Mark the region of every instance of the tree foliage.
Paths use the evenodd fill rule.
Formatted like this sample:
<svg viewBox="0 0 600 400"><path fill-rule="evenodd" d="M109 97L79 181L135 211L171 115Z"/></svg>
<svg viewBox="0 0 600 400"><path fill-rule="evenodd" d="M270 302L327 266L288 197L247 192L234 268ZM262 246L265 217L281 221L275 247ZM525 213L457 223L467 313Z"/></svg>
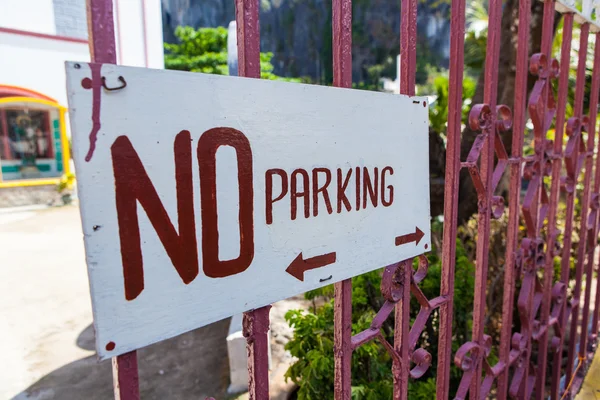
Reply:
<svg viewBox="0 0 600 400"><path fill-rule="evenodd" d="M447 70L437 71L430 67L427 74L428 78L425 84L418 86L418 93L436 96L435 99L431 105L429 111L429 118L430 128L444 137L446 136L448 116L449 96L449 76ZM471 99L475 93L476 81L468 75L463 78L462 105L461 111L463 123L466 123L471 106Z"/></svg>
<svg viewBox="0 0 600 400"><path fill-rule="evenodd" d="M180 43L175 44L165 43L165 68L169 69L223 75L228 75L228 59L227 46L228 30L223 27L194 29L188 26L178 26L174 32ZM269 52L260 54L261 79L299 81L299 79L285 78L274 75L272 62L273 53Z"/></svg>
<svg viewBox="0 0 600 400"><path fill-rule="evenodd" d="M468 0L466 6L466 21L467 29L465 37L465 48L464 61L467 72L473 76L478 76L481 72L485 62L489 15L488 17L487 3L480 0Z"/></svg>
<svg viewBox="0 0 600 400"><path fill-rule="evenodd" d="M211 28L200 28L196 30L190 26L182 27L181 26L176 29L175 34L180 42L176 44L171 44L165 43L165 68L171 69L225 75L228 75L227 54L227 29L223 27Z"/></svg>

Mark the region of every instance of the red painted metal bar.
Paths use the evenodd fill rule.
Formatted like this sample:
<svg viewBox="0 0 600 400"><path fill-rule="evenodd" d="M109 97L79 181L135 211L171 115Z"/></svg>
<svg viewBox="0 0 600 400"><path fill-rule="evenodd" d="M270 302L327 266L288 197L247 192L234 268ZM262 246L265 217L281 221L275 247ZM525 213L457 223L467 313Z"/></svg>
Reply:
<svg viewBox="0 0 600 400"><path fill-rule="evenodd" d="M335 305L334 324L335 328L334 335L334 361L335 365L334 388L334 396L336 400L347 400L351 398L351 371L352 349L351 337L352 313L352 283L351 278L334 284L334 299ZM352 0L332 0L332 31L334 86L340 87L351 88L352 84Z"/></svg>
<svg viewBox="0 0 600 400"><path fill-rule="evenodd" d="M595 304L591 331L592 340L598 340L600 308L600 268L597 272L597 278ZM594 192L597 199L591 203L597 205L600 194L600 141L599 139L596 160L596 165L594 183ZM594 232L590 239L590 244L595 249L591 251L592 255L592 265L594 264L593 260L593 256L597 247L597 240L600 229L600 212L595 209L596 219L594 227ZM590 102L590 109L589 126L593 129L597 129L597 103ZM598 47L600 44L600 33L596 33L595 56L596 58L598 51ZM596 95L593 100L597 102L598 98L597 89L593 87L591 93ZM592 81L600 79L600 73L596 72L593 76ZM597 66L595 58L593 71L598 71L600 68Z"/></svg>
<svg viewBox="0 0 600 400"><path fill-rule="evenodd" d="M461 118L464 64L465 0L452 0L451 9L451 23L450 50L453 60L449 68L448 117L444 203L444 218L442 252L442 263L440 295L448 297L450 301L440 307L439 314L438 364L436 386L436 399L449 399L450 371L452 359L452 329L455 265L460 167L460 147L462 123Z"/></svg>
<svg viewBox="0 0 600 400"><path fill-rule="evenodd" d="M494 380L512 364L516 361L521 351L516 354L512 351L495 365L491 367L487 358L491 352L492 338L485 334L486 295L490 239L490 224L492 215L496 218L502 215L504 208L504 200L499 196L494 196L494 192L509 162L516 162L508 159L500 134L510 129L512 125L512 117L510 109L506 106L497 104L498 70L502 8L502 0L490 0L489 9L489 24L484 77L484 104L478 104L473 107L469 116L469 123L472 130L482 131L476 138L466 159L462 166L467 167L478 195L478 217L474 304L472 334L471 341L463 344L456 353L454 360L457 367L464 371L455 397L456 399L475 398L485 399L490 395ZM520 336L510 338L513 347L516 343L522 349L522 341ZM514 375L521 384L523 372L521 367ZM494 155L499 158L494 170ZM514 221L511 227L515 228L516 224ZM522 101L518 105L523 109ZM482 381L482 372L486 372ZM508 306L504 303L503 310ZM520 158L515 161L520 164Z"/></svg>
<svg viewBox="0 0 600 400"><path fill-rule="evenodd" d="M415 94L416 51L417 5L417 0L401 0L401 7L400 43L400 93L411 96Z"/></svg>
<svg viewBox="0 0 600 400"><path fill-rule="evenodd" d="M588 258L588 275L593 274L594 257L597 246L597 240L600 227L600 212L598 212L598 208L600 196L600 141L599 139L596 160L596 165L594 181L594 193L592 203L593 210L592 213L595 217L594 228L590 233L589 242L590 248ZM592 84L590 105L589 126L591 130L596 130L598 99L598 88L594 85L599 85L600 74L596 72L592 78ZM590 333L590 337L591 341L597 341L598 335L600 308L600 270L597 271L596 293L594 311L592 319L592 325ZM600 34L596 33L594 71L600 70L600 68L597 63L598 49L600 45Z"/></svg>
<svg viewBox="0 0 600 400"><path fill-rule="evenodd" d="M523 135L526 119L528 65L529 55L529 35L531 0L519 0L519 21L515 84L514 117L513 133L511 154L512 158L510 167L509 200L509 216L505 257L507 266L504 270L503 298L501 338L499 348L499 360L505 365L498 379L498 398L507 398L510 357L512 349L511 345L515 287L518 271L510 266L516 265L516 255L518 248L518 241L520 198L522 157L523 145Z"/></svg>
<svg viewBox="0 0 600 400"><path fill-rule="evenodd" d="M399 358L394 360L393 367L394 377L393 400L406 400L408 396L408 384L410 373L410 360L409 349L410 317L410 302L411 294L410 287L412 267L410 263L406 263L404 268L400 272L403 276L402 282L404 282L400 302L396 305L395 314L394 349ZM399 93L411 96L415 94L416 49L417 7L417 0L401 0L400 43L400 72Z"/></svg>
<svg viewBox="0 0 600 400"><path fill-rule="evenodd" d="M559 244L556 242L558 233L556 225L556 216L560 184L560 178L562 163L562 148L565 131L566 107L568 96L570 56L574 14L568 13L563 16L563 26L559 80L558 87L558 98L555 136L554 141L554 152L556 157L552 162L552 185L550 199L550 205L548 229L548 238L546 268L553 268L554 262L554 254L553 249ZM551 394L551 399L556 400L560 397L560 385L562 354L567 313L567 302L564 298L559 307L560 312L557 317L557 323L555 327L558 337L553 346L552 378L550 386ZM566 251L566 257L563 251L563 262L566 258L567 270L561 268L561 278L559 282L565 289L568 284L569 272L568 268L570 253L574 203L574 191L567 191L566 196L567 211L565 233L562 243Z"/></svg>
<svg viewBox="0 0 600 400"><path fill-rule="evenodd" d="M530 361L534 341L539 339L546 333L550 302L543 306L548 308L545 322L543 309L541 320L536 319L542 298L550 295L551 270L545 269L543 274L546 286L538 279L538 269L546 267L542 231L548 202L544 179L549 174L550 154L549 143L546 137L554 116L555 109L550 80L556 77L558 66L556 62L550 60L550 50L554 13L554 1L548 0L544 7L542 34L542 53L534 54L530 61L530 72L538 77L528 100L528 110L533 123L534 139L534 155L526 158L522 176L528 181L527 191L523 199L522 210L527 236L521 241L518 260L514 265L521 274L521 287L519 291L517 302L518 313L521 324L520 331L509 337L502 337L502 342L511 339L511 351L506 358L518 359L508 393L511 397L531 398L536 380L535 368ZM547 338L542 338L540 346L543 352L547 352ZM523 116L519 114L517 129L524 129ZM544 397L544 387L535 396ZM518 231L509 231L509 235L517 236ZM511 196L520 196L518 190ZM512 323L503 319L503 323Z"/></svg>
<svg viewBox="0 0 600 400"><path fill-rule="evenodd" d="M579 247L580 253L585 252L588 241L589 245L586 270L586 283L581 324L581 336L579 348L579 356L580 360L587 359L588 347L588 328L590 321L589 315L590 309L592 280L593 276L595 248L596 240L596 216L599 205L598 194L591 195L589 192L590 188L588 188L587 203L584 203L583 208L587 204L590 215L589 221L582 208L582 227L580 233L580 240L584 242L582 247L581 243ZM588 141L592 146L587 145L589 150L586 162L586 184L591 188L591 172L593 157L593 147L596 134L596 119L598 106L598 102L600 79L600 73L596 73L592 75L592 83L589 104L589 110L588 137ZM595 45L593 71L600 71L600 41L596 40ZM598 185L599 170L596 170L596 180L594 184ZM590 174L587 173L587 167L588 163L590 168ZM582 263L585 256L581 253ZM587 55L587 47L585 52Z"/></svg>
<svg viewBox="0 0 600 400"><path fill-rule="evenodd" d="M115 44L115 35L113 17L113 5L112 0L87 0L87 8L88 32L90 48L90 53L92 61L96 63L102 63L117 64Z"/></svg>
<svg viewBox="0 0 600 400"><path fill-rule="evenodd" d="M411 295L410 291L411 285L409 283L412 278L411 274L412 262L407 262L404 268L399 269L400 279L404 284L400 291L401 299L395 308L394 349L399 358L394 359L393 366L394 387L393 390L393 400L407 400L408 396L408 385L410 370L410 364L409 345L408 341L410 330L410 299Z"/></svg>
<svg viewBox="0 0 600 400"><path fill-rule="evenodd" d="M565 131L566 107L568 93L570 56L574 14L569 13L564 16L562 45L561 50L561 71L559 81L558 104L558 112L556 124L556 137L562 137ZM576 182L580 171L577 167L568 172L565 178L566 204L565 226L563 235L560 282L566 287L569 283L570 261L572 238L574 209L576 193ZM553 363L553 379L551 387L551 393L552 399L558 399L560 395L560 382L563 354L562 350L565 338L567 322L571 311L571 307L566 300L561 303L559 318L559 328L560 337ZM574 150L578 147L577 143L580 139L580 133L570 134L569 140L575 143ZM574 153L571 157L571 164L578 165L578 154ZM567 153L565 163L569 162Z"/></svg>
<svg viewBox="0 0 600 400"><path fill-rule="evenodd" d="M352 0L333 0L332 5L333 55L333 60L334 86L348 88L352 87Z"/></svg>
<svg viewBox="0 0 600 400"><path fill-rule="evenodd" d="M135 351L116 357L112 358L113 374L113 380L115 400L132 400L140 398L139 391L139 382L137 356Z"/></svg>
<svg viewBox="0 0 600 400"><path fill-rule="evenodd" d="M558 202L558 190L560 186L560 158L551 158L561 153L562 145L560 138L553 143L547 141L547 131L550 127L550 122L544 123L542 135L539 141L536 151L542 169L546 169L546 164L552 164L551 199L548 204L550 208L546 236L546 253L543 268L542 298L538 344L537 368L535 392L537 400L541 400L547 397L545 383L548 346L548 328L551 308L553 304L552 297L554 268L553 264L555 229L555 221ZM546 0L544 6L541 50L548 61L548 68L552 69L552 47L555 7L555 0ZM544 119L553 117L555 111L554 104L548 102L553 96L550 88L546 93L544 112L546 116ZM540 194L545 191L543 179L540 188ZM548 81L556 77L549 71L550 75L546 78ZM548 146L553 146L551 155L547 150ZM542 219L538 224L538 230L544 224ZM547 171L541 171L540 175L545 175ZM545 84L550 85L550 81Z"/></svg>
<svg viewBox="0 0 600 400"><path fill-rule="evenodd" d="M351 278L334 284L334 301L335 305L334 324L334 398L337 400L346 400L351 398L351 375L352 345L351 334L352 318L352 285Z"/></svg>
<svg viewBox="0 0 600 400"><path fill-rule="evenodd" d="M260 38L259 15L259 5L258 0L236 0L236 13L237 35L238 57L238 75L242 77L260 78Z"/></svg>
<svg viewBox="0 0 600 400"><path fill-rule="evenodd" d="M576 263L576 271L575 286L571 306L571 326L569 338L568 357L566 373L566 381L569 382L573 373L575 354L576 356L577 331L579 315L583 268L583 257L585 252L578 251ZM579 126L583 117L583 102L585 87L585 77L586 63L589 29L589 24L586 23L581 26L580 33L580 41L579 48L585 51L579 51L577 71L574 111L574 117L580 119L576 122ZM585 164L584 191L582 205L582 212L580 228L580 234L585 233L581 237L585 238L586 225L587 211L589 201L586 201L588 197L591 174L592 158L586 157ZM585 150L593 148L594 138L588 134L588 143ZM585 239L579 242L579 249L585 244Z"/></svg>
<svg viewBox="0 0 600 400"><path fill-rule="evenodd" d="M269 398L269 384L268 355L269 343L268 338L270 305L244 313L243 318L243 332L247 341L249 388L249 396L251 400L261 400ZM258 0L236 0L237 45L238 49L238 75L243 77L260 79L260 41L259 8Z"/></svg>
<svg viewBox="0 0 600 400"><path fill-rule="evenodd" d="M269 398L269 376L268 353L269 342L268 338L270 305L247 312L243 314L243 334L247 341L248 365L248 375L249 381L248 388L250 400L265 400Z"/></svg>
<svg viewBox="0 0 600 400"><path fill-rule="evenodd" d="M87 9L88 31L91 60L96 63L100 63L117 64L116 56L114 27L113 16L113 5L112 0L87 0ZM113 358L113 377L115 398L119 400L136 400L140 398L139 391L139 381L137 363L137 353L134 351Z"/></svg>
<svg viewBox="0 0 600 400"><path fill-rule="evenodd" d="M554 28L555 0L548 0L544 2L544 5L542 27L542 33L541 50L547 57L549 61L552 55L551 53L552 49L553 33Z"/></svg>
<svg viewBox="0 0 600 400"><path fill-rule="evenodd" d="M484 140L481 154L480 171L484 188L478 194L478 217L475 284L472 336L471 340L483 349L484 343L484 326L486 306L486 295L490 237L490 227L492 207L491 199L493 194L492 179L494 164L494 146L496 130L495 112L497 100L498 70L502 9L502 0L489 0L489 21L484 78L484 101L488 106L491 113L489 122L481 127ZM483 359L484 355L482 351L478 355L478 362L474 369L474 374L470 383L470 398L480 398Z"/></svg>

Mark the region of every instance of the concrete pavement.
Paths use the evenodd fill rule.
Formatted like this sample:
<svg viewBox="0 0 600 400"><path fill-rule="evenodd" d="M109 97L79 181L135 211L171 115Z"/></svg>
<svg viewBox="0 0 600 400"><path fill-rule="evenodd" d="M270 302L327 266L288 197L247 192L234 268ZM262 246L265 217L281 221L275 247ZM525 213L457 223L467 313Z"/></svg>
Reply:
<svg viewBox="0 0 600 400"><path fill-rule="evenodd" d="M26 400L35 399L87 400L112 399L112 379L110 362L97 363L94 356L91 307L78 209L74 205L58 208L15 210L0 212L0 352L4 361L0 364L0 399ZM149 347L139 351L140 387L142 399L201 399L209 395L223 400L228 382L228 363L225 339L229 322L225 320Z"/></svg>
<svg viewBox="0 0 600 400"><path fill-rule="evenodd" d="M600 351L596 350L592 363L587 373L583 383L579 392L576 397L576 400L595 400L600 399Z"/></svg>

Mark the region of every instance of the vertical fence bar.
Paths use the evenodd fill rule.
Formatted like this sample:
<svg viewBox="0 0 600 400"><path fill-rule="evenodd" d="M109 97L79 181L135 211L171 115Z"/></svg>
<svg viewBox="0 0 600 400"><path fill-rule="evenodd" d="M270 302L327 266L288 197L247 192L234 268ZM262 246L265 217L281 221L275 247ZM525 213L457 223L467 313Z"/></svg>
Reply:
<svg viewBox="0 0 600 400"><path fill-rule="evenodd" d="M415 94L416 53L417 21L417 0L401 0L401 14L400 37L400 93L411 96Z"/></svg>
<svg viewBox="0 0 600 400"><path fill-rule="evenodd" d="M472 336L472 341L476 343L483 348L484 344L484 329L486 305L486 295L489 255L492 188L492 176L494 164L494 144L496 132L496 114L498 69L502 8L502 0L489 0L489 23L484 72L484 102L488 105L493 117L484 128L484 141L481 155L480 172L484 190L478 194L478 217L475 285ZM470 398L479 398L481 383L483 354L478 354L478 361L470 385Z"/></svg>
<svg viewBox="0 0 600 400"><path fill-rule="evenodd" d="M556 126L556 137L563 137L565 130L566 108L568 94L570 63L570 57L574 15L573 13L564 14L562 43L561 52L561 69L559 79L558 104ZM573 225L574 204L576 192L574 185L572 190L567 190L566 197L566 203L565 226L563 234L561 265L561 275L560 282L567 287L569 281L570 259ZM559 399L560 393L560 382L562 366L563 352L563 347L565 339L566 328L571 308L564 299L559 316L560 331L561 333L557 349L555 353L553 365L553 375L551 389L551 396L553 400Z"/></svg>
<svg viewBox="0 0 600 400"><path fill-rule="evenodd" d="M591 93L590 108L589 125L595 132L597 119L598 107L598 93L600 82L598 82L600 78L600 67L597 60L600 43L600 33L595 33L596 38L594 58L594 62ZM596 293L594 311L592 320L591 335L591 340L598 340L598 321L600 313L600 269L597 273ZM596 208L595 215L594 228L590 235L589 242L591 248L588 262L593 265L588 267L588 273L593 273L594 257L598 238L600 219L600 211ZM592 202L597 206L600 199L600 141L599 139L596 157L596 164L594 182L594 191L595 201Z"/></svg>
<svg viewBox="0 0 600 400"><path fill-rule="evenodd" d="M265 400L269 398L269 386L268 353L269 343L268 338L270 305L244 313L243 318L243 333L247 341L248 363L249 394L250 400ZM236 0L236 14L238 57L238 76L260 79L260 39L259 6L258 0Z"/></svg>
<svg viewBox="0 0 600 400"><path fill-rule="evenodd" d="M529 54L529 35L531 0L519 0L519 9L518 42L516 65L514 111L513 136L511 153L512 157L512 162L510 166L509 200L509 217L508 221L503 290L502 323L499 351L499 360L505 365L498 379L498 398L507 398L510 356L512 331L512 324L514 305L515 282L518 275L514 267L516 262L515 255L518 248L518 238L520 207L521 175L523 140L526 118L528 66Z"/></svg>
<svg viewBox="0 0 600 400"><path fill-rule="evenodd" d="M577 327L579 318L580 298L581 297L583 257L585 253L578 252L576 263L576 280L571 306L571 321L568 352L568 358L566 370L566 382L570 381L573 371L574 365L573 365L576 352ZM580 35L579 56L577 70L574 110L574 115L580 122L583 115L583 101L585 89L585 76L587 51L589 28L589 24L585 23L580 27ZM586 157L585 170L585 183L589 186L589 180L591 165L591 160ZM582 214L586 213L588 205L586 201L586 191L589 193L587 186L584 186L584 191L582 209ZM585 239L585 228L586 224L585 217L582 215L580 221L580 236L582 232ZM590 150L590 138L593 147L593 137L588 136L588 145L586 150ZM584 238L583 243L580 241L579 249L585 242ZM570 252L570 248L565 250Z"/></svg>
<svg viewBox="0 0 600 400"><path fill-rule="evenodd" d="M248 386L249 396L250 400L265 400L269 398L269 380L268 349L269 343L268 338L270 305L264 307L243 313L243 334L247 341L248 365L248 378L249 382Z"/></svg>
<svg viewBox="0 0 600 400"><path fill-rule="evenodd" d="M114 395L116 400L136 400L140 398L139 391L139 382L137 356L135 351L112 358Z"/></svg>
<svg viewBox="0 0 600 400"><path fill-rule="evenodd" d="M402 361L399 366L396 360L393 365L394 373L394 387L393 400L406 400L408 396L408 386L410 367L409 345L408 340L410 328L410 289L411 273L410 268L404 268L404 282L402 300L395 306L394 350L399 354ZM416 52L417 22L417 0L401 0L400 35L400 72L399 93L411 96L415 95Z"/></svg>
<svg viewBox="0 0 600 400"><path fill-rule="evenodd" d="M600 33L596 33L595 56L593 71L593 76L591 96L594 102L590 101L590 110L589 125L594 129L598 128L596 127L598 108L598 88L594 85L594 81L600 79L600 68L597 63L598 48L600 45ZM597 278L595 304L591 332L593 340L597 340L598 336L600 309L600 270L597 271ZM600 197L600 139L598 143L598 148L596 156L596 165L594 183L594 191L597 201ZM597 247L598 234L600 229L600 211L596 210L596 217L594 231L590 239L590 246L593 246L592 255L592 265L594 264L593 256ZM593 272L593 266L589 269ZM595 85L600 85L597 81ZM594 99L594 93L596 94Z"/></svg>
<svg viewBox="0 0 600 400"><path fill-rule="evenodd" d="M410 283L412 278L411 263L406 263L402 269L402 283L403 281L401 300L395 305L394 351L400 356L400 360L394 360L393 365L393 378L394 382L393 393L393 400L408 400L408 385L410 369L409 340L410 324L410 309L411 287Z"/></svg>
<svg viewBox="0 0 600 400"><path fill-rule="evenodd" d="M86 2L89 44L91 62L100 63L117 64L113 12L113 4L112 0L87 0ZM137 359L137 353L134 351L112 358L114 394L116 400L137 400L140 398L139 391L139 381Z"/></svg>
<svg viewBox="0 0 600 400"><path fill-rule="evenodd" d="M558 201L558 194L561 159L556 157L552 162L551 196L549 200L549 212L546 236L546 253L543 265L543 287L540 321L542 333L538 340L538 352L536 382L536 399L541 400L546 397L545 388L546 367L548 346L548 325L552 300L552 294L554 274L553 260L554 248L554 229L556 212ZM552 47L555 7L555 0L546 0L544 4L541 51L546 56L549 68L552 68ZM544 124L542 137L538 147L540 162L546 163L546 143L547 130L551 127ZM546 85L549 85L544 103L548 104L548 97L553 96L550 82L553 76L548 76ZM561 154L562 143L556 139L553 148L556 154ZM540 192L545 190L543 178L540 187ZM538 224L538 230L543 226L544 222L542 219ZM546 113L551 112L547 108Z"/></svg>
<svg viewBox="0 0 600 400"><path fill-rule="evenodd" d="M450 48L451 60L449 72L449 89L448 120L444 201L444 218L442 252L442 265L440 295L448 297L449 301L441 306L439 313L440 317L438 351L438 363L436 387L436 399L449 399L450 373L452 358L452 329L455 265L460 167L460 149L462 122L462 85L464 69L465 0L452 0L451 9L451 25Z"/></svg>
<svg viewBox="0 0 600 400"><path fill-rule="evenodd" d="M255 78L260 78L260 36L259 13L259 7L258 0L236 0L236 13L237 35L238 57L238 75L242 77Z"/></svg>
<svg viewBox="0 0 600 400"><path fill-rule="evenodd" d="M563 16L563 27L558 92L557 115L555 125L554 152L557 157L553 160L552 169L552 182L548 228L549 238L547 251L546 268L553 268L554 260L553 249L556 244L557 237L556 218L560 185L560 176L562 161L562 149L565 130L566 108L568 96L571 45L574 14L568 13ZM566 299L562 302L558 318L560 335L557 346L554 350L552 366L551 391L551 399L556 400L560 397L560 384L562 356L562 351L567 314ZM574 197L574 192L567 192L566 200L567 212L565 223L565 232L562 245L566 248L571 249L572 220ZM561 264L561 275L560 282L568 286L569 270L562 268L565 264ZM570 250L565 257L570 258ZM566 253L563 251L563 262ZM567 258L567 267L570 262ZM569 215L568 209L572 210Z"/></svg>
<svg viewBox="0 0 600 400"><path fill-rule="evenodd" d="M333 65L334 81L333 83L335 87L352 88L352 0L332 0L332 7Z"/></svg>
<svg viewBox="0 0 600 400"><path fill-rule="evenodd" d="M351 396L351 371L352 349L351 341L352 309L352 282L350 278L334 284L334 300L335 304L334 325L334 361L335 365L334 388L334 399L339 400L349 400ZM334 86L338 87L351 88L352 84L352 0L332 0L332 35Z"/></svg>
<svg viewBox="0 0 600 400"><path fill-rule="evenodd" d="M113 5L112 0L87 0L86 5L87 13L88 31L91 61L96 63L113 64L117 64L117 55L115 45L115 31L113 15ZM115 399L120 400L136 400L140 398L139 383L137 360L137 353L133 351L113 358L112 362L113 368L113 380Z"/></svg>
<svg viewBox="0 0 600 400"><path fill-rule="evenodd" d="M100 63L117 64L115 38L112 0L87 0L87 16L88 30L90 54L92 62Z"/></svg>
<svg viewBox="0 0 600 400"><path fill-rule="evenodd" d="M580 360L587 359L587 346L591 292L594 264L594 256L596 239L595 214L595 210L591 210L590 217L594 216L594 221L588 221L587 213L590 209L591 203L591 194L589 193L591 185L591 171L594 154L594 149L596 129L595 125L597 112L599 81L600 75L597 71L600 71L600 44L597 39L595 43L593 71L597 72L592 77L592 83L590 95L589 110L588 137L592 137L587 141L593 145L588 148L588 152L586 162L586 175L587 203L584 203L583 207L587 206L585 214L582 208L582 227L579 240L583 240L584 245L579 247L585 251L587 242L590 241L589 246L586 270L586 283L581 325L581 337L579 349L579 356ZM590 168L589 175L587 172L587 167L588 163ZM599 184L596 177L595 185ZM596 176L598 176L598 170L596 170ZM585 52L587 55L587 46Z"/></svg>
<svg viewBox="0 0 600 400"><path fill-rule="evenodd" d="M352 349L351 343L352 307L352 279L348 279L334 284L334 354L334 398L337 400L347 400L351 398L351 371Z"/></svg>

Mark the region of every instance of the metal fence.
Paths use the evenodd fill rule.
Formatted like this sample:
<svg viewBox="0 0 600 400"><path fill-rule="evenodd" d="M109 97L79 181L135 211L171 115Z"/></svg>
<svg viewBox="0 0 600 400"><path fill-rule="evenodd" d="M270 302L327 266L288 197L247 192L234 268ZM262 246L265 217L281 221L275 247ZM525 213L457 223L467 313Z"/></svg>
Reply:
<svg viewBox="0 0 600 400"><path fill-rule="evenodd" d="M600 157L596 157L596 121L600 83L600 3L584 1L582 12L572 4L544 1L541 53L529 57L529 40L531 0L519 0L518 38L514 108L497 104L502 0L489 0L489 22L485 69L484 102L473 106L467 123L479 133L468 154L461 155L461 118L465 28L465 0L451 0L451 20L448 123L447 132L441 291L437 298L427 299L418 286L427 276L427 257L420 257L415 271L412 259L384 268L381 291L386 301L367 330L351 335L351 280L335 283L335 399L351 399L351 358L354 350L368 341L378 340L393 360L394 399L408 399L408 381L419 378L430 368L432 355L417 345L432 312L437 312L439 338L436 382L438 399L455 398L570 398L579 388L597 339L600 290L591 298L598 241L600 194ZM468 169L478 196L475 291L471 340L452 353L453 306L459 185L459 175L462 168ZM489 265L490 222L508 212L501 328L497 362L492 366L488 358L493 345L484 328ZM251 400L269 398L268 346L269 306L245 313L243 327L248 344L249 391ZM240 76L260 79L259 0L236 0L236 11ZM352 0L332 0L334 86L352 87ZM87 0L92 60L99 63L116 63L112 0ZM400 93L415 95L417 0L401 0L401 60ZM136 352L113 358L116 399L139 399ZM579 51L572 117L565 121L568 99L571 41L577 29L579 34ZM589 39L596 36L588 111L584 109L587 49ZM551 58L556 12L563 15L561 62ZM523 155L525 125L529 117L533 125L534 155ZM394 343L388 343L379 330L392 311L395 315ZM457 392L450 393L450 368L452 362L463 372ZM509 179L507 211L504 197L497 195L497 187L506 169ZM512 148L508 154L500 134L512 130ZM410 303L412 296L421 304L411 326ZM561 256L560 280L554 280L554 259ZM576 257L571 257L573 233L580 235ZM538 79L528 95L527 80L530 73ZM559 225L559 204L567 209L565 219ZM518 331L512 325L514 311L521 322ZM525 195L520 195L524 180L528 183ZM575 275L569 274L572 262L575 266ZM580 209L576 216L576 201Z"/></svg>

